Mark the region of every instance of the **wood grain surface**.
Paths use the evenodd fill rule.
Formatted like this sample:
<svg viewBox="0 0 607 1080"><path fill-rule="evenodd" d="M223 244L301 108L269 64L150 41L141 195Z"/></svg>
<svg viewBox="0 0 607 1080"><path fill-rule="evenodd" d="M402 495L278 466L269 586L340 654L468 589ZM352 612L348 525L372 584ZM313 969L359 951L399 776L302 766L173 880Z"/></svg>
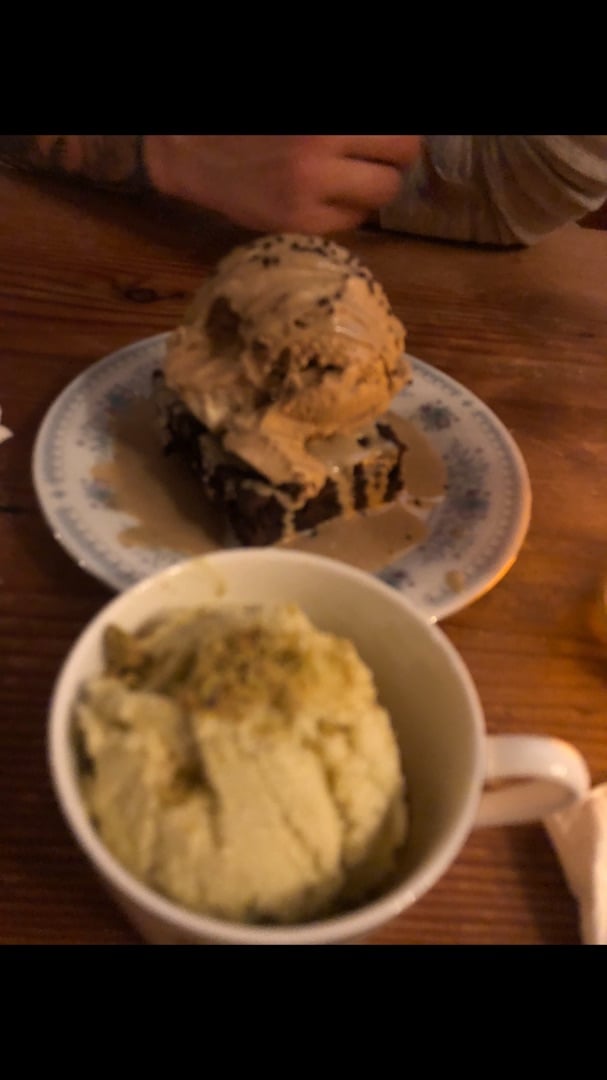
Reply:
<svg viewBox="0 0 607 1080"><path fill-rule="evenodd" d="M217 220L149 199L143 202L0 173L0 399L4 422L16 433L0 450L0 944L137 944L139 939L98 883L60 816L48 781L45 741L48 699L61 662L78 634L111 593L78 568L56 543L43 520L31 484L31 454L37 428L55 397L79 372L116 348L173 326L212 263L246 234ZM489 732L550 733L573 741L587 757L594 783L607 779L607 629L598 622L597 596L607 565L607 232L570 225L530 250L486 250L363 230L338 238L361 256L383 283L395 309L407 326L409 351L453 376L485 401L512 432L527 462L533 490L532 522L521 554L507 576L488 594L442 625L468 665L481 693ZM371 940L374 944L579 944L577 910L542 826L475 830L445 877L412 910L383 927Z"/></svg>

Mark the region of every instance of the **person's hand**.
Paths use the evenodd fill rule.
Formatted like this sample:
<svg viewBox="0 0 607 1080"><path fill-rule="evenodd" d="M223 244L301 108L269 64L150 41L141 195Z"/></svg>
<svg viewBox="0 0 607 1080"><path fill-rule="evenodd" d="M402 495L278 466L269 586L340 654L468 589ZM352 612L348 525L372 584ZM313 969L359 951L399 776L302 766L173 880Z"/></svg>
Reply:
<svg viewBox="0 0 607 1080"><path fill-rule="evenodd" d="M222 214L234 223L253 230L318 233L322 234L353 228L396 197L400 186L402 170L416 158L420 148L420 136L409 135L152 135L146 137L145 160L153 186L161 192Z"/></svg>

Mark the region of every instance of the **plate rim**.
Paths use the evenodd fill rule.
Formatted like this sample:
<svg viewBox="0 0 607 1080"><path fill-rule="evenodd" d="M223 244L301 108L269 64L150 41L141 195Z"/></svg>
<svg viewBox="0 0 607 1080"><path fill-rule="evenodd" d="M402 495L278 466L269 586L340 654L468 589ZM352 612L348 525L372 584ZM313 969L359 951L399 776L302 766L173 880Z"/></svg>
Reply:
<svg viewBox="0 0 607 1080"><path fill-rule="evenodd" d="M482 411L498 432L507 449L517 477L519 492L518 511L516 525L513 529L509 547L509 556L503 560L492 575L479 582L476 588L471 586L460 593L453 591L453 601L449 603L437 604L434 614L427 616L434 622L441 621L463 610L490 592L509 572L518 558L529 530L533 503L533 492L528 467L522 451L511 432L494 410L481 398L464 384L441 369L407 351L407 356L426 371L437 373L441 381L453 389L458 395L464 392L474 406ZM463 602L455 602L459 598Z"/></svg>

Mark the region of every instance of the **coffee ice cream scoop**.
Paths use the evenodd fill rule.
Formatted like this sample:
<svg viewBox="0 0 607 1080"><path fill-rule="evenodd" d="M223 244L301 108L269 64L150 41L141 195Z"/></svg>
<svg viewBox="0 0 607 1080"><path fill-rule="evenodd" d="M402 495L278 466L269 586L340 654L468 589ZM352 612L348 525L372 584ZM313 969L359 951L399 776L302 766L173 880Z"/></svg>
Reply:
<svg viewBox="0 0 607 1080"><path fill-rule="evenodd" d="M383 288L353 254L330 240L294 234L282 234L257 239L230 252L204 282L178 330L169 342L165 371L166 382L204 426L222 438L225 449L235 453L276 483L299 482L311 493L322 487L326 472L309 451L308 442L361 430L386 410L393 397L412 376L404 354L405 329L393 313Z"/></svg>

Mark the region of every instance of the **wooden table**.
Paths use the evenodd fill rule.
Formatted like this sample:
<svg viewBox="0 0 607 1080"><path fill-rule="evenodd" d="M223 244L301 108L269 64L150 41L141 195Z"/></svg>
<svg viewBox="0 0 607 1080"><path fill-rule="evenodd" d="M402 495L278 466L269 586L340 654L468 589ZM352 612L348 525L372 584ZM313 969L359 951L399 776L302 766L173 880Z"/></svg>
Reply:
<svg viewBox="0 0 607 1080"><path fill-rule="evenodd" d="M46 529L29 476L33 443L40 421L58 393L87 366L120 346L174 326L186 300L216 259L245 235L233 227L156 202L141 203L4 173L0 178L0 398L5 422L16 434L0 451L0 944L134 944L139 940L106 895L69 835L50 790L45 754L45 727L50 688L70 644L111 593L71 561ZM603 639L593 620L593 606L607 562L607 233L570 225L531 250L481 250L364 231L342 238L377 273L409 331L409 351L452 375L481 397L511 430L528 464L534 497L531 527L517 562L493 591L442 624L476 679L490 732L547 732L573 741L587 757L594 784L607 779L607 623ZM408 913L379 931L371 941L388 944L578 944L577 912L542 826L476 830L443 880Z"/></svg>

